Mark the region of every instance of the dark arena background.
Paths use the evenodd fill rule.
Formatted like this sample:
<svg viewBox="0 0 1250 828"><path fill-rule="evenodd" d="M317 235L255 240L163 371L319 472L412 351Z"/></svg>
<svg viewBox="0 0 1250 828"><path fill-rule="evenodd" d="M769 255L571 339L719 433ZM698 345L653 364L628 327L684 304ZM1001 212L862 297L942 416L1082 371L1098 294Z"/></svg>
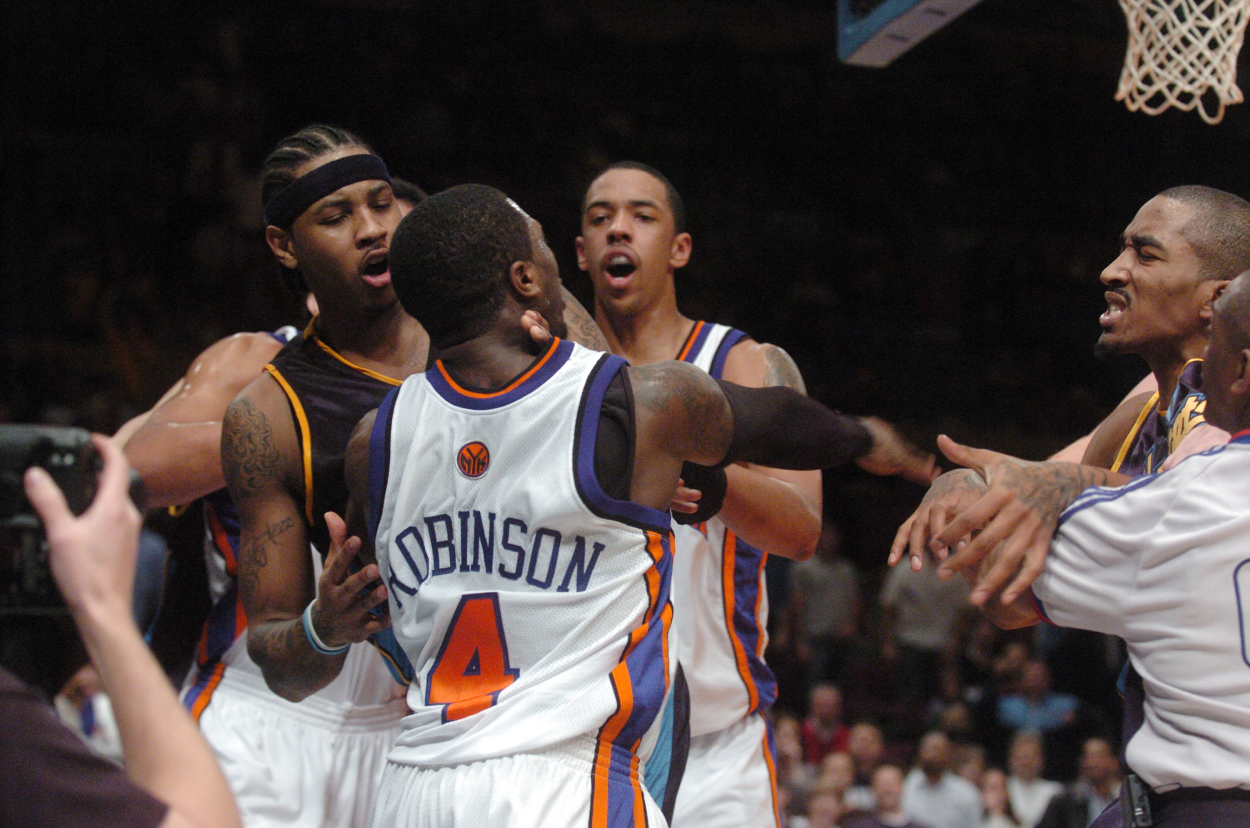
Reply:
<svg viewBox="0 0 1250 828"><path fill-rule="evenodd" d="M1195 113L1133 114L1113 99L1128 34L1116 0L986 0L884 69L855 68L837 61L834 3L821 0L647 0L632 3L337 0L250 4L7 1L0 12L3 97L0 109L0 421L75 424L108 433L155 401L202 348L233 331L272 329L293 318L260 224L258 170L276 140L312 121L342 125L370 140L394 172L434 191L465 181L498 185L544 225L569 288L589 304L589 284L572 255L582 190L595 170L614 159L635 158L664 170L685 196L694 242L693 262L678 278L679 300L687 315L726 322L783 347L798 361L812 395L846 412L880 414L927 448L938 434L1039 459L1091 429L1147 370L1135 357L1098 362L1091 352L1104 302L1098 274L1118 253L1117 236L1145 200L1171 185L1201 183L1250 197L1250 107L1232 106L1220 126L1207 126ZM826 512L845 532L844 550L863 578L865 646L871 646L887 542L923 493L919 487L846 470L826 474ZM1117 702L1079 672L1056 669L1055 686L1101 705L1112 723ZM805 694L788 680L785 648L776 653L784 707L801 715ZM774 619L785 618L785 566L774 577Z"/></svg>

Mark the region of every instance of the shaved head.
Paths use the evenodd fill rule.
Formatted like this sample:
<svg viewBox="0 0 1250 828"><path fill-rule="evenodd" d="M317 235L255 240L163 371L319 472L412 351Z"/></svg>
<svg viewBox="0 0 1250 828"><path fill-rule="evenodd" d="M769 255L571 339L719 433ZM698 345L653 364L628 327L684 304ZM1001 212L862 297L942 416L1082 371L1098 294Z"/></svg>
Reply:
<svg viewBox="0 0 1250 828"><path fill-rule="evenodd" d="M1201 185L1186 185L1165 190L1158 195L1194 208L1194 214L1181 229L1181 233L1194 249L1201 262L1201 275L1203 279L1227 280L1250 268L1250 203L1236 195Z"/></svg>

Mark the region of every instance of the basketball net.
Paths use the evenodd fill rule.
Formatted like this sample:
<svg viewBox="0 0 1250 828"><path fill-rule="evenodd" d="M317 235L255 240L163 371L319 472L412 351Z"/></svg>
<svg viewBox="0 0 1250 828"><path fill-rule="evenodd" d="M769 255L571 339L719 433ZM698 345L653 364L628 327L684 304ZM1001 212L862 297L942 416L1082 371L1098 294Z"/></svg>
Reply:
<svg viewBox="0 0 1250 828"><path fill-rule="evenodd" d="M1225 106L1242 102L1244 98L1236 83L1237 59L1250 13L1250 0L1118 0L1128 22L1129 38L1124 67L1115 98L1124 101L1129 110L1155 115L1172 106L1186 111L1196 109L1208 124L1217 124L1223 119ZM1217 103L1211 102L1208 92L1214 92Z"/></svg>

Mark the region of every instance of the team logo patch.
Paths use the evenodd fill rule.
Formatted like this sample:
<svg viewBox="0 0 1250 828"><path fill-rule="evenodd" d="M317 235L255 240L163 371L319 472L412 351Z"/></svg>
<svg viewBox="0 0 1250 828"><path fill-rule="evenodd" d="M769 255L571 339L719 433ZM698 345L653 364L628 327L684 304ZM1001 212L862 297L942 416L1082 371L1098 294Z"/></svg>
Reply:
<svg viewBox="0 0 1250 828"><path fill-rule="evenodd" d="M473 441L462 446L457 453L457 467L461 474L470 479L478 479L486 473L490 462L490 453L485 444L479 441Z"/></svg>

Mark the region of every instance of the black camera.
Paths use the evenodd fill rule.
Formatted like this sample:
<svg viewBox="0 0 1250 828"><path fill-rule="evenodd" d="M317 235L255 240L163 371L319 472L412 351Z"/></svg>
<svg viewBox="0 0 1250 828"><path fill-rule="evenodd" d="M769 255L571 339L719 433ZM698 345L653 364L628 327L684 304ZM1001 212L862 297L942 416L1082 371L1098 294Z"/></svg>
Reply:
<svg viewBox="0 0 1250 828"><path fill-rule="evenodd" d="M24 494L23 475L29 467L38 466L46 469L66 497L67 503L74 514L82 514L94 499L102 463L87 431L75 428L23 425L2 425L0 429L0 614L65 615L64 605L50 572L42 525Z"/></svg>

